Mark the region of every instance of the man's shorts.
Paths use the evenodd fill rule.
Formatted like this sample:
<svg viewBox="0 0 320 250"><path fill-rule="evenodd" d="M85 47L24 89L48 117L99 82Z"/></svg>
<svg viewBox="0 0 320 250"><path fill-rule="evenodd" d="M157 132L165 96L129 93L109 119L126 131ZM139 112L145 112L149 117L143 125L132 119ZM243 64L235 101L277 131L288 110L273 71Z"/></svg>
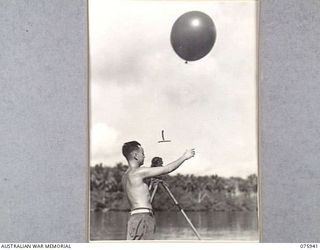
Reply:
<svg viewBox="0 0 320 250"><path fill-rule="evenodd" d="M127 240L152 240L154 239L155 227L155 219L152 213L138 213L134 214L131 214L128 221L127 228Z"/></svg>

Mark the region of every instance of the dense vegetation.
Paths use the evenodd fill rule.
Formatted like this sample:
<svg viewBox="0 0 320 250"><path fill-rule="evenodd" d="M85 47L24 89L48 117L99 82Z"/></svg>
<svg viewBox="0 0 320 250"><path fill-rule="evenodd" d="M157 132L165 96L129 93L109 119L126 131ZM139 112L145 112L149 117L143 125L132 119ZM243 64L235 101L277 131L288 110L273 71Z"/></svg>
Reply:
<svg viewBox="0 0 320 250"><path fill-rule="evenodd" d="M185 210L204 211L253 211L257 209L257 176L253 174L244 179L237 177L225 178L215 175L207 176L179 175L169 175L162 177L180 204ZM122 187L121 179L123 174L126 170L127 166L120 163L113 167L107 167L100 164L90 168L91 211L101 210L103 211L112 210L129 210L128 202ZM173 210L177 209L166 191L161 186L157 192L154 200L152 204L155 210Z"/></svg>

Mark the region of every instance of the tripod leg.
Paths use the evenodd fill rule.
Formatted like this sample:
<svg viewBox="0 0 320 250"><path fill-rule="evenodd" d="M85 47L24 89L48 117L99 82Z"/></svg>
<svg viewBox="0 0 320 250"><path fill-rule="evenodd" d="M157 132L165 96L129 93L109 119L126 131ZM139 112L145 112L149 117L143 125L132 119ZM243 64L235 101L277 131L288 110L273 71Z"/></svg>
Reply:
<svg viewBox="0 0 320 250"><path fill-rule="evenodd" d="M152 187L156 186L155 185L154 179L152 177L149 185L149 191L151 191Z"/></svg>
<svg viewBox="0 0 320 250"><path fill-rule="evenodd" d="M201 240L201 238L199 234L194 226L191 221L186 214L183 209L173 195L167 185L163 184L162 186L163 186L175 204L180 210L183 215L188 223L199 240Z"/></svg>
<svg viewBox="0 0 320 250"><path fill-rule="evenodd" d="M158 188L158 184L159 185L157 182L154 186L154 188L150 199L150 203L152 203L153 200L155 195Z"/></svg>

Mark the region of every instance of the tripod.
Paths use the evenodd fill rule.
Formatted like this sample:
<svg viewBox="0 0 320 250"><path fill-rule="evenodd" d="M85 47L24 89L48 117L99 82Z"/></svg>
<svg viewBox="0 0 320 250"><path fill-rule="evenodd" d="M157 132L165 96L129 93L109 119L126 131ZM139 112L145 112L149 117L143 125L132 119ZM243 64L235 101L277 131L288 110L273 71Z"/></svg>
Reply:
<svg viewBox="0 0 320 250"><path fill-rule="evenodd" d="M153 178L151 181L149 188L149 190L150 192L153 186L153 189L152 194L150 200L152 204L152 202L154 198L156 193L160 183L165 190L174 203L178 208L183 215L186 220L195 234L199 240L201 240L200 236L193 224L186 214L183 209L173 195L169 188L167 183L162 180L157 179Z"/></svg>

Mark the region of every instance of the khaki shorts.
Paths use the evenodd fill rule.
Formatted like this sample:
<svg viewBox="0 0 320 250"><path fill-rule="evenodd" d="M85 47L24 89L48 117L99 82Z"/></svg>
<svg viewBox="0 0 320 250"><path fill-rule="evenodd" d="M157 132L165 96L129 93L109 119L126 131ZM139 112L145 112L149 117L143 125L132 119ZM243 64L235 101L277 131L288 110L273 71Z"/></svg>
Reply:
<svg viewBox="0 0 320 250"><path fill-rule="evenodd" d="M139 213L137 214L130 215L127 226L127 240L152 240L154 239L155 227L155 219L152 213Z"/></svg>

